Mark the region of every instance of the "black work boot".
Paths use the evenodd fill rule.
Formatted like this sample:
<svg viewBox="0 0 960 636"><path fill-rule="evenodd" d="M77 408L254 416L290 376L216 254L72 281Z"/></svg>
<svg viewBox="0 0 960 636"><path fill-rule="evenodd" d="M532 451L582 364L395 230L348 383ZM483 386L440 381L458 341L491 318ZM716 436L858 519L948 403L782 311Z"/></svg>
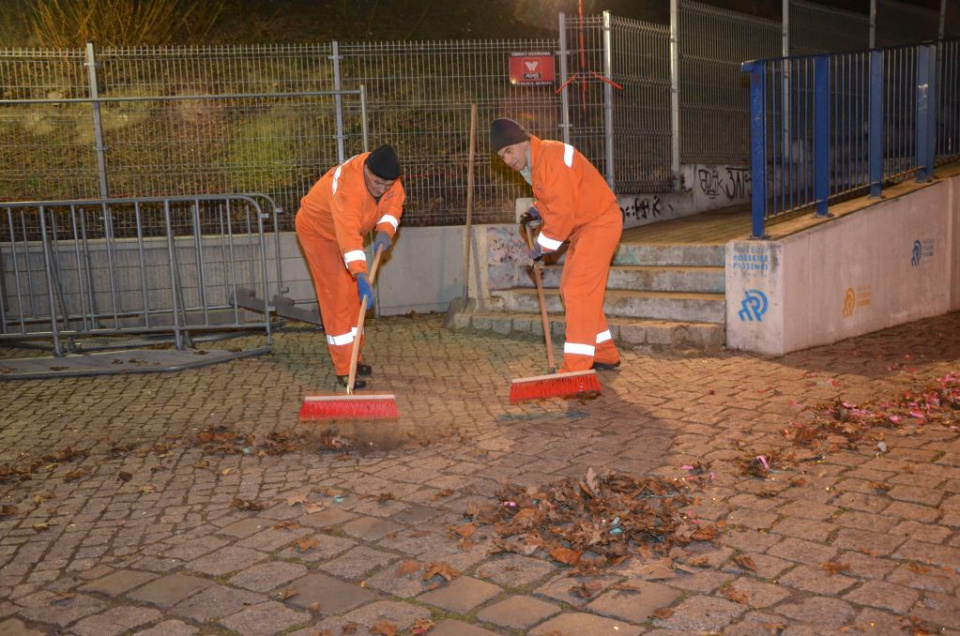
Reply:
<svg viewBox="0 0 960 636"><path fill-rule="evenodd" d="M349 379L349 375L338 375L337 378L339 384L344 387L348 386ZM353 390L362 389L366 387L366 381L356 378L354 382Z"/></svg>
<svg viewBox="0 0 960 636"><path fill-rule="evenodd" d="M358 376L371 376L373 371L371 366L367 364L358 362L356 372Z"/></svg>
<svg viewBox="0 0 960 636"><path fill-rule="evenodd" d="M593 369L600 370L611 370L619 368L621 363L620 361L613 363L604 363L595 361L592 366Z"/></svg>

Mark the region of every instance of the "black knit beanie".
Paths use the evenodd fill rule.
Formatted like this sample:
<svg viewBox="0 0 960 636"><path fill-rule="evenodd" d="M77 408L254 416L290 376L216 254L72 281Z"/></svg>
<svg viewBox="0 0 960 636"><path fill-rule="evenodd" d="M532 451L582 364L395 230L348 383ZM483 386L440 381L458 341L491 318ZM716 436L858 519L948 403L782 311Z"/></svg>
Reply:
<svg viewBox="0 0 960 636"><path fill-rule="evenodd" d="M519 143L529 139L531 135L517 122L508 118L501 118L493 121L491 127L490 140L492 152L496 153L504 147Z"/></svg>
<svg viewBox="0 0 960 636"><path fill-rule="evenodd" d="M381 179L392 180L399 178L401 171L397 156L393 148L389 145L382 145L370 153L366 160L366 164L372 173Z"/></svg>

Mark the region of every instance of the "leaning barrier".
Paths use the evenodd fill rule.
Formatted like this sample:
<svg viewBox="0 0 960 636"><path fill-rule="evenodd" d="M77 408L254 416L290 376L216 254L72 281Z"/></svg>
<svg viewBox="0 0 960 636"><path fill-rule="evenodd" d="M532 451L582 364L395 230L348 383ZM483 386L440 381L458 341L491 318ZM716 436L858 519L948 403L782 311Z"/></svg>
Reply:
<svg viewBox="0 0 960 636"><path fill-rule="evenodd" d="M240 306L236 298L253 290L262 298L271 298L267 251L275 252L277 278L273 284L279 284L279 253L268 249L264 226L268 220L275 229L277 209L270 198L259 194L235 194L0 203L0 343L51 347L55 356L99 346L120 346L132 338L146 343L172 345L181 351L195 339L249 332L264 332L268 348L272 345L271 307L251 311Z"/></svg>

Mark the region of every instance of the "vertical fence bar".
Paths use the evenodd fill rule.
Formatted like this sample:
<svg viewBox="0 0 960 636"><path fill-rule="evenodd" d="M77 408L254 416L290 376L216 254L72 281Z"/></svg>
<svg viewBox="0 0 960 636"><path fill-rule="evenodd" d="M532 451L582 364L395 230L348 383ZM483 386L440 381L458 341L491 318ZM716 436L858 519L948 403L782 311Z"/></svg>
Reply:
<svg viewBox="0 0 960 636"><path fill-rule="evenodd" d="M932 166L928 161L928 148L930 143L928 109L933 107L931 91L933 79L930 75L930 49L926 46L920 46L917 50L916 75L916 120L915 124L916 146L916 182L926 182L932 178Z"/></svg>
<svg viewBox="0 0 960 636"><path fill-rule="evenodd" d="M53 265L52 261L51 250L48 239L46 225L46 207L42 205L39 208L39 221L40 227L42 248L45 268L50 316L51 330L54 346L54 355L57 357L62 357L64 353L60 341L60 336L59 327L57 323L57 317L56 304L54 296Z"/></svg>
<svg viewBox="0 0 960 636"><path fill-rule="evenodd" d="M567 82L568 80L568 51L565 13L561 12L559 15L559 37L560 59L560 76L561 118L562 139L564 143L569 144L571 135L570 128L569 98Z"/></svg>
<svg viewBox="0 0 960 636"><path fill-rule="evenodd" d="M868 144L870 196L876 198L881 197L883 176L884 110L883 106L884 82L884 55L882 51L872 49L870 53L869 118L869 146Z"/></svg>
<svg viewBox="0 0 960 636"><path fill-rule="evenodd" d="M741 71L750 74L751 128L752 216L752 237L757 239L764 238L764 219L766 200L766 188L767 182L765 154L765 118L764 105L765 71L764 62L746 62L741 67Z"/></svg>
<svg viewBox="0 0 960 636"><path fill-rule="evenodd" d="M603 83L604 89L605 162L606 180L611 189L616 192L614 157L614 124L613 87L610 83L613 77L613 69L611 31L611 17L609 11L603 11L603 57L604 75L608 81Z"/></svg>
<svg viewBox="0 0 960 636"><path fill-rule="evenodd" d="M104 144L101 111L99 99L99 90L97 72L97 65L94 46L94 42L86 42L86 61L93 118L94 134L98 166L99 190L101 198L109 198L109 192L105 155L106 149Z"/></svg>
<svg viewBox="0 0 960 636"><path fill-rule="evenodd" d="M342 90L340 65L341 57L339 53L339 44L337 40L332 40L332 54L330 58L333 62L334 82L334 90L338 91L334 97L336 117L336 134L338 158L338 164L342 164L345 160L345 145L343 115L343 104L342 95L338 92Z"/></svg>
<svg viewBox="0 0 960 636"><path fill-rule="evenodd" d="M175 344L177 351L184 350L184 339L180 322L179 287L179 278L177 266L175 238L172 227L169 200L164 200L163 206L168 252L168 265L170 273L172 314L174 326Z"/></svg>
<svg viewBox="0 0 960 636"><path fill-rule="evenodd" d="M817 216L829 216L828 203L830 183L830 67L830 58L826 56L816 56L814 66L814 196Z"/></svg>
<svg viewBox="0 0 960 636"><path fill-rule="evenodd" d="M938 60L939 43L921 47L928 49L928 96L926 130L926 152L925 161L928 168L927 178L932 180L935 176L936 160L937 121L939 116L939 102L938 93L939 89Z"/></svg>

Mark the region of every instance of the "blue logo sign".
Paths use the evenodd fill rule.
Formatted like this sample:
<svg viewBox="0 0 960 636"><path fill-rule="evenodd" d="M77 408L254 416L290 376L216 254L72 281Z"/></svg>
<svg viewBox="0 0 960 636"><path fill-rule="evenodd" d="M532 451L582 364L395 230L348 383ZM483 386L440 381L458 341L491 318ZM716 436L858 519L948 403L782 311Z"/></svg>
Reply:
<svg viewBox="0 0 960 636"><path fill-rule="evenodd" d="M743 321L755 321L760 322L768 307L768 301L766 296L762 291L753 289L745 291L745 296L741 304L741 309L738 313L739 318Z"/></svg>
<svg viewBox="0 0 960 636"><path fill-rule="evenodd" d="M911 263L913 267L919 266L922 258L922 244L920 240L915 240L913 244Z"/></svg>

